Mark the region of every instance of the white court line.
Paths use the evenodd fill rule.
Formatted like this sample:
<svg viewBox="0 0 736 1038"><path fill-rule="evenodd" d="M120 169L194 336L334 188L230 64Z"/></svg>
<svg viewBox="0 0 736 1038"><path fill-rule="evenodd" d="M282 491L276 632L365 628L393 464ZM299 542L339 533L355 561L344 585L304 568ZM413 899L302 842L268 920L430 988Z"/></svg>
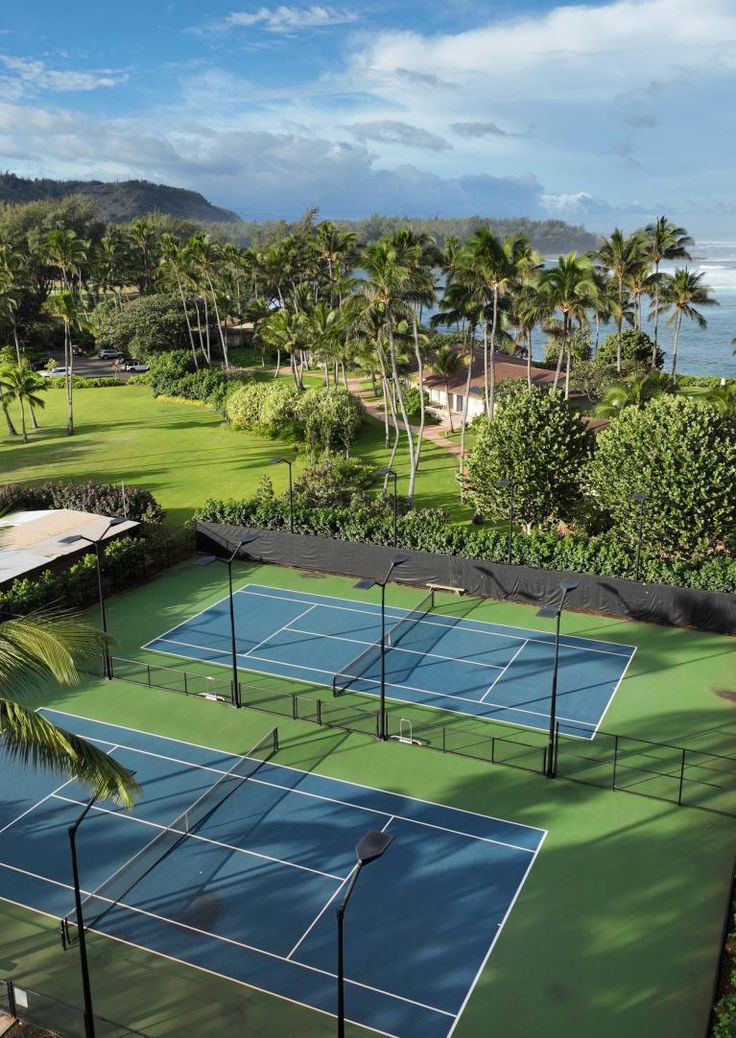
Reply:
<svg viewBox="0 0 736 1038"><path fill-rule="evenodd" d="M465 997L458 1010L455 1021L448 1033L447 1038L451 1038L481 976L494 949L496 943L519 897L538 855L547 833L543 837L535 851L521 879L502 919L497 928L496 932L471 984L468 989Z"/></svg>
<svg viewBox="0 0 736 1038"><path fill-rule="evenodd" d="M287 959L291 961L294 954L307 937L346 884L352 877L358 867L358 863L356 863L351 870L347 877L343 880L330 897L287 955ZM394 819L393 815L386 822L380 831L384 833Z"/></svg>
<svg viewBox="0 0 736 1038"><path fill-rule="evenodd" d="M274 638L280 633L288 628L290 624L299 620L317 606L313 604L306 609L292 620L284 624L250 649L243 653L239 653L238 656L247 657L251 654Z"/></svg>
<svg viewBox="0 0 736 1038"><path fill-rule="evenodd" d="M627 674L629 668L635 656L637 650L635 647L621 674L604 708L594 729L594 737L599 730L605 716L619 688Z"/></svg>
<svg viewBox="0 0 736 1038"><path fill-rule="evenodd" d="M282 962L290 961L283 956L231 938L198 928L186 923L131 905L121 900L114 900L92 892L81 891L88 899L93 898L105 902L113 908L117 906L122 907L127 911L153 919L197 934L215 940ZM455 1014L392 992L345 977L345 983L409 1004L455 1019ZM0 867L69 890L75 889L70 885L62 882L0 861ZM337 975L329 971L298 961L293 961L288 964L337 980ZM96 930L94 926L85 926L85 930L89 930L106 935L104 930ZM107 909L102 914L107 914Z"/></svg>
<svg viewBox="0 0 736 1038"><path fill-rule="evenodd" d="M432 614L436 618L432 620L422 619L417 622L441 627L448 630L455 630L508 639L521 640L547 645L554 644L554 635L550 634L549 638L535 638L531 635L544 633L536 629L528 629L490 621L473 621L490 627L504 628L510 631L528 631L530 634L501 634L496 631L473 627L472 622L461 617L457 618L451 623L442 623L437 619L444 614ZM372 610L359 608L355 605L334 604L354 601L337 598L333 596L318 596L327 599L331 599L333 604L329 602L314 602L320 607L360 613L364 615L376 615ZM562 635L560 641L561 647L583 651L630 657L629 653L583 645L574 645L566 640L566 636ZM236 593L293 602L301 600L247 589L264 586L246 584ZM401 611L401 615L391 616L399 621L412 610L403 610L397 606L387 606L387 615L391 609ZM583 636L568 635L567 638L583 642L596 639L587 639ZM599 641L598 644L612 645L621 643ZM636 646L624 646L635 652Z"/></svg>
<svg viewBox="0 0 736 1038"><path fill-rule="evenodd" d="M481 704L485 702L487 697L496 685L502 678L511 665L521 653L528 643L528 641L524 641L517 651L509 660L501 672L495 679L480 699Z"/></svg>
<svg viewBox="0 0 736 1038"><path fill-rule="evenodd" d="M216 971L192 961L181 959L154 949L105 932L104 937L122 945L140 950L163 959L236 984L240 986L266 994L286 1002L334 1019L336 1015L313 1004L305 1003L275 991L270 990L233 976ZM58 924L58 917L50 913L4 896L1 900L54 921ZM399 1036L379 1029L372 1025L346 1017L346 1021L367 1030L375 1032L385 1038L399 1038ZM89 931L102 933L89 927ZM44 882L56 883L45 878ZM4 864L0 863L0 869Z"/></svg>
<svg viewBox="0 0 736 1038"><path fill-rule="evenodd" d="M195 833L188 832L181 834L182 838L190 838L231 851L310 873L342 883L343 877L312 868L290 861L244 848L239 847ZM93 810L119 818L126 822L141 824L154 828L162 832L167 831L169 827L132 815L126 815L103 808L95 804ZM84 806L84 802L55 793L51 795L56 799L72 804Z"/></svg>
<svg viewBox="0 0 736 1038"><path fill-rule="evenodd" d="M62 789L78 780L73 777L66 780L53 790L37 801L30 807L0 829L0 834L4 833L22 819L31 813L42 804L58 794ZM106 752L110 755L114 750L119 749L119 745L111 745L111 749ZM109 740L95 740L95 741L109 744Z"/></svg>
<svg viewBox="0 0 736 1038"><path fill-rule="evenodd" d="M449 656L431 651L426 652L397 645L388 644L387 651L402 652L427 658L435 658L456 663L461 663L489 669L495 669L500 670L505 669L500 665L488 664L456 656ZM345 636L322 633L289 627L289 630L316 638L330 640L337 640L365 646L367 648L374 646L377 642L367 642Z"/></svg>
<svg viewBox="0 0 736 1038"><path fill-rule="evenodd" d="M443 703L442 710L463 718L474 717L491 720L495 723L513 727L518 731L520 726L532 731L543 731L547 729L521 721L510 721L496 715L479 714L463 709L455 709ZM560 720L567 720L573 725L579 727L589 727L593 733L590 738L572 733L563 733L569 738L590 741L595 735L593 723L571 718L564 718L558 715ZM407 697L386 695L389 701L399 703L409 703L430 709L435 709L432 704L414 700ZM498 709L527 713L532 715L544 717L548 719L549 715L539 712L531 711L518 707L503 707L498 704ZM478 700L464 700L461 696L439 693L430 693L423 689L415 690L432 695L444 695L448 702L459 700L478 704ZM300 677L301 681L322 689L331 687L331 682ZM270 676L281 676L269 668L263 667L259 668L251 665L248 669L254 673ZM149 651L182 661L182 654L156 648ZM211 660L210 663L215 666L227 667L229 664ZM358 695L375 695L375 693L363 692L354 692ZM196 659L202 662L198 657L186 656L187 659ZM251 662L258 662L258 658L251 656ZM303 670L316 670L305 666ZM327 673L334 677L333 672L321 671ZM388 682L387 688L391 686Z"/></svg>
<svg viewBox="0 0 736 1038"><path fill-rule="evenodd" d="M386 790L353 781L327 776L279 763L272 766L282 770L294 772L302 776L307 775L329 782L353 787L434 807L442 811L458 812L475 818L500 822L506 825L528 829L541 834L546 834L547 830L516 821L510 822L497 816L492 816L478 812ZM168 741L218 754L224 753L238 760L241 755L218 748L156 733L145 732L137 728L69 712L54 708L40 707L36 712L50 712L108 727L115 728L158 740ZM188 762L193 767L207 767ZM210 768L206 770L218 770Z"/></svg>

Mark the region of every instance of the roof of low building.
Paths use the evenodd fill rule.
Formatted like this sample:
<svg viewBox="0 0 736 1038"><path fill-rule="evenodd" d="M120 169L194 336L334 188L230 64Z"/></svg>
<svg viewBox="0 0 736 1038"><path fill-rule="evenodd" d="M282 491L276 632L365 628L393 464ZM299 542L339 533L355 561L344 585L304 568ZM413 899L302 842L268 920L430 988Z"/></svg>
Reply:
<svg viewBox="0 0 736 1038"><path fill-rule="evenodd" d="M496 353L494 368L497 382L513 379L527 379L527 361L504 353ZM473 373L471 379L471 392L481 392L485 381L483 351L476 348L473 359ZM554 381L555 371L531 365L531 379L533 385L551 385ZM449 382L450 390L464 389L467 383L467 362L463 357L463 366ZM429 372L425 378L425 385L430 388L434 386L444 389L446 384L444 379Z"/></svg>
<svg viewBox="0 0 736 1038"><path fill-rule="evenodd" d="M47 567L67 556L76 557L90 547L82 540L68 545L61 542L63 538L78 535L94 540L111 540L141 526L137 521L127 519L105 532L110 517L69 509L47 509L13 513L0 519L0 585Z"/></svg>

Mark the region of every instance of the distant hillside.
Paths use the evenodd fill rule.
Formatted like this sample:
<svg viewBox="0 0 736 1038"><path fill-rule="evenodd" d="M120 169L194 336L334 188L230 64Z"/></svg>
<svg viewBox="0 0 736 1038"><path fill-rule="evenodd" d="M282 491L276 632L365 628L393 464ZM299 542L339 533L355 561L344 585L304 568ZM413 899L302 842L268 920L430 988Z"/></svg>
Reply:
<svg viewBox="0 0 736 1038"><path fill-rule="evenodd" d="M71 180L63 181L48 179L25 179L8 172L0 174L0 203L25 203L49 199L59 199L72 194L79 194L89 197L95 202L100 218L106 222L122 223L153 212L161 212L180 219L205 222L239 222L239 217L232 211L212 205L199 193L179 188L155 184L142 180L112 182Z"/></svg>

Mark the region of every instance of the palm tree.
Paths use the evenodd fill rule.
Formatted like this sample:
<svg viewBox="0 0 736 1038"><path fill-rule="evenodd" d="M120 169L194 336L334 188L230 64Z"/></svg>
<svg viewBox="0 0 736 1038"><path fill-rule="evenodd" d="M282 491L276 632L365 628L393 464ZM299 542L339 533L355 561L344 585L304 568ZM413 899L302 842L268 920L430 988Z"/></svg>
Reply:
<svg viewBox="0 0 736 1038"><path fill-rule="evenodd" d="M284 308L273 311L261 323L259 330L259 338L270 348L277 352L277 372L280 365L281 350L285 350L290 355L292 376L297 387L302 388L300 373L297 367L297 354L304 343L304 315Z"/></svg>
<svg viewBox="0 0 736 1038"><path fill-rule="evenodd" d="M2 410L6 423L9 436L17 436L18 434L10 416L9 407L12 402L12 397L9 392L5 387L4 375L10 368L10 364L6 364L0 367L0 410Z"/></svg>
<svg viewBox="0 0 736 1038"><path fill-rule="evenodd" d="M719 306L718 302L710 296L710 288L702 283L705 273L696 274L688 267L677 269L664 285L660 297L661 312L670 314L666 324L673 326L673 357L671 374L674 378L676 372L679 340L683 317L693 321L701 329L707 328L707 322L696 307L709 306Z"/></svg>
<svg viewBox="0 0 736 1038"><path fill-rule="evenodd" d="M65 346L64 351L66 372L65 377L68 419L67 434L71 436L74 432L73 407L73 355L71 342L72 338L72 329L81 329L85 324L80 311L79 299L75 292L66 289L49 297L44 306L49 313L62 321L64 328L64 336Z"/></svg>
<svg viewBox="0 0 736 1038"><path fill-rule="evenodd" d="M90 242L79 239L74 230L53 229L47 234L44 245L47 260L59 270L64 290L69 290L73 287L74 279L80 280L82 267L86 260Z"/></svg>
<svg viewBox="0 0 736 1038"><path fill-rule="evenodd" d="M41 714L22 705L15 696L32 689L40 680L52 678L60 684L70 686L79 679L78 665L87 659L99 657L103 636L86 624L62 614L37 614L0 622L0 691L13 689L13 699L0 695L0 734L5 748L11 757L43 769L60 771L90 787L96 795L130 807L139 788L131 772L107 754L80 737L55 725Z"/></svg>
<svg viewBox="0 0 736 1038"><path fill-rule="evenodd" d="M489 351L488 320L483 323L484 347L484 392L486 413L493 418L495 402L495 355L499 317L499 299L517 286L519 279L519 264L522 257L526 263L528 244L524 238L507 238L502 241L487 228L483 227L478 229L468 241L467 246L488 294L487 305L490 309L491 321Z"/></svg>
<svg viewBox="0 0 736 1038"><path fill-rule="evenodd" d="M458 352L449 345L441 348L434 356L431 363L432 369L437 377L441 378L444 382L450 427L450 434L454 433L450 392L450 383L462 368L462 361Z"/></svg>
<svg viewBox="0 0 736 1038"><path fill-rule="evenodd" d="M654 267L654 333L651 366L656 367L658 344L659 310L660 265L663 260L691 259L688 249L694 242L685 229L670 222L666 216L661 216L652 224L648 224L644 230L644 248L647 256Z"/></svg>
<svg viewBox="0 0 736 1038"><path fill-rule="evenodd" d="M551 316L553 310L549 295L542 286L538 275L522 284L514 299L514 322L526 350L528 387L531 388L532 382L531 370L533 361L532 352L532 338L535 327Z"/></svg>
<svg viewBox="0 0 736 1038"><path fill-rule="evenodd" d="M600 403L594 411L596 417L607 418L615 417L628 407L633 407L640 410L651 400L658 396L674 393L675 389L675 384L672 379L655 370L642 377L633 377L624 382L610 387L605 393Z"/></svg>
<svg viewBox="0 0 736 1038"><path fill-rule="evenodd" d="M617 298L618 306L616 315L618 341L617 350L617 372L621 373L622 366L621 345L622 324L625 309L624 290L626 283L645 262L642 240L639 235L634 234L627 238L619 228L615 228L611 236L604 239L597 256L601 263L610 270L617 284Z"/></svg>
<svg viewBox="0 0 736 1038"><path fill-rule="evenodd" d="M27 363L13 365L0 372L0 393L6 401L18 401L20 408L22 434L24 443L28 443L28 439L25 414L26 403L30 408L33 427L38 428L34 411L35 407L41 409L45 406L45 401L38 395L40 391L48 390L48 384L43 378L31 370Z"/></svg>
<svg viewBox="0 0 736 1038"><path fill-rule="evenodd" d="M585 322L587 309L592 306L597 290L592 262L588 257L579 257L574 251L563 257L559 257L557 265L542 272L540 279L540 289L547 296L549 307L562 313L562 329L560 339L560 348L553 386L556 391L560 377L563 355L567 357L567 372L566 385L569 392L569 372L571 360L568 339L573 325L576 321L581 325Z"/></svg>

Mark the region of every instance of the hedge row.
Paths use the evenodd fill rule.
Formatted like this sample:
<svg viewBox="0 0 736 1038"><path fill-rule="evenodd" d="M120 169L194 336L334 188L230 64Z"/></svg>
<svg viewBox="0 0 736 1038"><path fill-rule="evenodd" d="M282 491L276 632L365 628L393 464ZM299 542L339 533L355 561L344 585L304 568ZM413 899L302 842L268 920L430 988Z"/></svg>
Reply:
<svg viewBox="0 0 736 1038"><path fill-rule="evenodd" d="M528 534L516 533L513 540L513 564L540 568L581 572L624 578L633 577L635 546L608 533L589 538L582 534L564 535L554 531L534 531ZM417 509L398 518L398 537L400 546L416 550L481 559L502 564L507 561L507 533L503 530L452 525L448 512L441 509ZM387 498L361 507L294 508L294 532L344 540L389 545L394 542L391 504ZM721 555L698 561L665 561L650 554L644 544L641 559L641 579L649 582L710 591L736 593L736 557ZM288 500L217 500L209 499L194 517L205 521L286 531L289 527Z"/></svg>
<svg viewBox="0 0 736 1038"><path fill-rule="evenodd" d="M154 524L160 523L165 514L150 491L134 485L104 484L92 482L78 483L63 481L47 481L33 485L8 483L0 487L0 513L22 509L64 508L101 514L109 516L124 515L129 519Z"/></svg>

